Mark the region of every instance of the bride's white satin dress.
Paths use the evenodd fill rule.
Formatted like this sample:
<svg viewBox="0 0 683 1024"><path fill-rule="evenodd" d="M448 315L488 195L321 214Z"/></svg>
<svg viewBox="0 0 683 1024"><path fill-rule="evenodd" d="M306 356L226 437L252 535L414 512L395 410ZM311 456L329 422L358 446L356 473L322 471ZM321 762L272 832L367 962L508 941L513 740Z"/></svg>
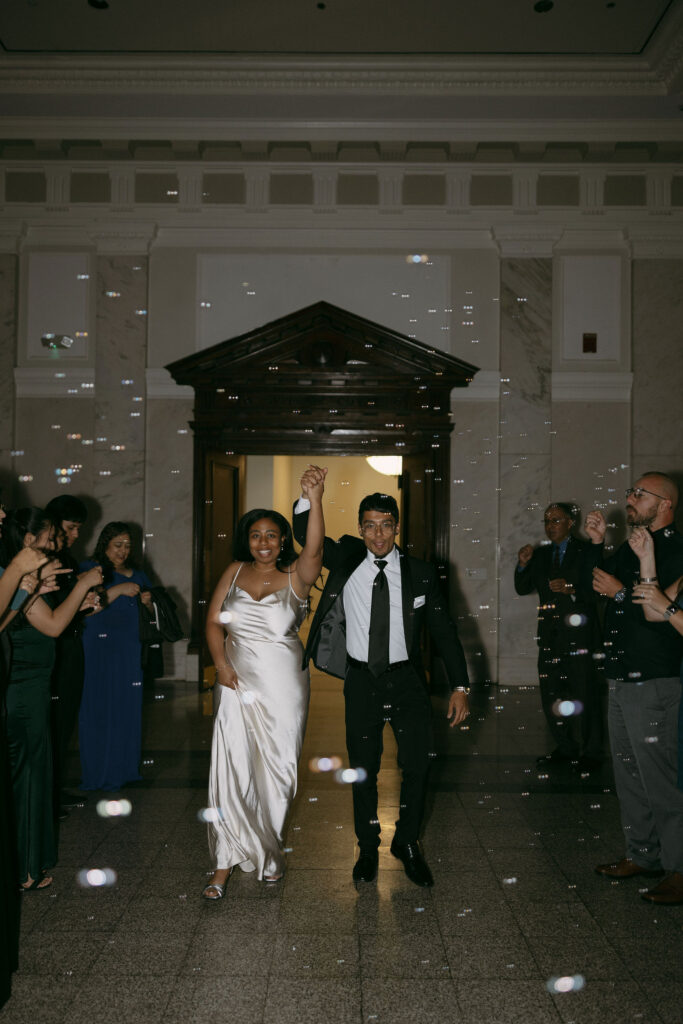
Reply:
<svg viewBox="0 0 683 1024"><path fill-rule="evenodd" d="M302 646L297 633L307 611L307 602L300 599L289 585L257 601L237 585L239 568L221 608L226 617L226 656L236 672L239 686L234 690L217 684L214 691L217 707L215 711L208 799L209 807L216 810L215 819L208 826L210 852L216 869L238 866L244 871L257 871L257 878L280 875L284 869L282 838L284 823L297 786L297 765L307 718L310 690L308 670L301 670Z"/></svg>

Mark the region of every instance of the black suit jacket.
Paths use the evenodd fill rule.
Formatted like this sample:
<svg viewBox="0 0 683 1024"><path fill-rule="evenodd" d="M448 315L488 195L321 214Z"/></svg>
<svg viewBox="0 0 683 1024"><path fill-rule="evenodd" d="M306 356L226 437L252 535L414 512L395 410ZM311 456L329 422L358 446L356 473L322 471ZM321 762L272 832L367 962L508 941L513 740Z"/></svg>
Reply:
<svg viewBox="0 0 683 1024"><path fill-rule="evenodd" d="M455 623L450 618L441 594L435 568L431 564L406 555L398 548L400 559L403 618L406 646L411 663L423 679L424 673L421 651L421 635L423 626L427 625L438 653L444 661L447 677L451 686L468 686L468 673L464 654ZM330 571L312 623L304 655L304 668L311 659L319 669L341 678L345 676L347 663L345 617L341 596L345 584L366 556L366 546L360 538L344 534L337 542L325 537L323 564ZM305 541L308 511L293 515L294 536L302 546Z"/></svg>
<svg viewBox="0 0 683 1024"><path fill-rule="evenodd" d="M530 562L522 569L515 569L514 583L517 594L526 595L536 591L539 597L538 614L538 643L540 647L558 653L569 653L570 649L580 647L592 649L597 643L596 605L592 592L586 588L583 566L589 545L571 536L559 569L552 570L552 543L536 548ZM554 578L562 578L574 586L575 595L555 593L550 589L549 581ZM578 613L582 618L580 625L570 625L567 617Z"/></svg>

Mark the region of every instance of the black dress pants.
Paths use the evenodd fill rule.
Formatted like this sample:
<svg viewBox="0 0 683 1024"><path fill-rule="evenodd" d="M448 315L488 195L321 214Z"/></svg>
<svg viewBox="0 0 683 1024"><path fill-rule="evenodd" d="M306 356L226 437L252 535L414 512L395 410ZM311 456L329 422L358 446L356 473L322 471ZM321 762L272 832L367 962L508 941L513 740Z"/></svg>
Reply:
<svg viewBox="0 0 683 1024"><path fill-rule="evenodd" d="M542 706L548 726L558 749L569 758L581 756L596 759L602 758L603 730L600 684L590 650L572 646L556 644L543 646L539 650L538 667ZM566 717L558 716L556 703L563 700L580 702L582 710L577 714Z"/></svg>
<svg viewBox="0 0 683 1024"><path fill-rule="evenodd" d="M397 761L402 773L399 817L396 823L395 841L402 844L414 843L418 838L424 807L427 778L433 751L431 704L425 684L410 663L375 678L368 669L357 664L348 666L344 687L347 749L351 768L362 768L366 774L365 780L353 783L354 825L360 848L374 851L380 844L377 780L383 748L383 731L387 722L391 724L398 746Z"/></svg>

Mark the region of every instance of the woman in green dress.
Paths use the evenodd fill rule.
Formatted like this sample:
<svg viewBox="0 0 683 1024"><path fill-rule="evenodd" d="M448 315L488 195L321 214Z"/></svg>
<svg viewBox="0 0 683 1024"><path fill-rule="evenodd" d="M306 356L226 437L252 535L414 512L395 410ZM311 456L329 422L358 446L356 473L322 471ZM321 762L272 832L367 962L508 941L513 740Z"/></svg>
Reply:
<svg viewBox="0 0 683 1024"><path fill-rule="evenodd" d="M101 569L97 566L82 575L67 599L54 610L50 605L50 595L30 597L9 625L11 664L6 692L7 732L16 822L20 885L23 889L46 888L53 881L46 871L55 865L57 857L52 798L52 766L50 733L51 677L55 656L55 639L68 624L79 609L94 608L98 597L87 592L102 582ZM31 546L47 552L55 550L56 526L40 508L25 508L9 514L3 525L2 553L5 566L22 548Z"/></svg>
<svg viewBox="0 0 683 1024"><path fill-rule="evenodd" d="M8 648L4 634L0 633L0 724L0 1008L9 999L11 988L11 977L18 964L19 920L19 894L17 890L18 877L15 846L13 804L5 728L4 699L8 661ZM27 573L33 573L47 561L47 556L31 548L24 548L9 564L6 571L0 566L0 620L7 610L15 608L27 598L27 592L19 590ZM5 513L4 508L0 504L0 536Z"/></svg>

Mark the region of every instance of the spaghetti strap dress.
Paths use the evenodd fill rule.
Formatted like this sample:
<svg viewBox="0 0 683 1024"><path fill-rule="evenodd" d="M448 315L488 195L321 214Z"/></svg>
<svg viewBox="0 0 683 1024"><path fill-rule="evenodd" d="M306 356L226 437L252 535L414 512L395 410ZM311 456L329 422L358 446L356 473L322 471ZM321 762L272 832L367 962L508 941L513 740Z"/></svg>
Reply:
<svg viewBox="0 0 683 1024"><path fill-rule="evenodd" d="M297 596L291 583L257 601L237 585L240 565L221 608L227 632L225 643L226 656L238 676L238 689L216 685L214 693L216 699L208 796L209 814L209 847L216 870L238 866L245 872L256 871L258 879L280 876L285 868L282 844L284 824L297 787L297 763L301 750L308 711L310 688L308 669L302 670L302 646L297 633L307 613L308 603Z"/></svg>

